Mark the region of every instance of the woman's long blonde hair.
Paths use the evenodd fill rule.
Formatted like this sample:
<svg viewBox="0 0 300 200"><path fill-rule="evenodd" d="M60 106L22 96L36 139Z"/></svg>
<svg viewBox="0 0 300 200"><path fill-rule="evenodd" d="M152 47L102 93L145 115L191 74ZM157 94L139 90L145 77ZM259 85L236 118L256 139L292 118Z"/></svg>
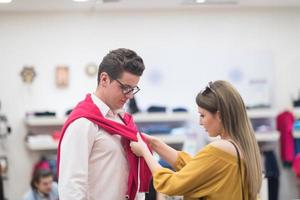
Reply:
<svg viewBox="0 0 300 200"><path fill-rule="evenodd" d="M202 108L207 110L212 113L219 111L222 123L224 129L229 135L232 140L238 145L242 152L246 166L246 181L249 193L249 200L256 199L258 194L260 190L262 178L262 173L260 155L259 149L254 133L252 126L248 117L244 103L239 93L229 82L220 80L219 81L211 82L208 85L204 90L197 95L196 100L197 105Z"/></svg>

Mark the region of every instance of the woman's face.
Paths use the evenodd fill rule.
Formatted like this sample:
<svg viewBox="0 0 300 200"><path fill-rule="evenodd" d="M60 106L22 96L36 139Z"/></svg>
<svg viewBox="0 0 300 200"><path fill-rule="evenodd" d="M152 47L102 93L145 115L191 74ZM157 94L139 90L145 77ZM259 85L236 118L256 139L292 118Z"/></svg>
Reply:
<svg viewBox="0 0 300 200"><path fill-rule="evenodd" d="M215 137L221 134L221 130L223 130L222 128L222 124L220 119L219 112L213 113L212 113L207 110L200 107L198 107L198 111L200 115L200 125L204 127L205 131L208 132L209 136L211 137Z"/></svg>

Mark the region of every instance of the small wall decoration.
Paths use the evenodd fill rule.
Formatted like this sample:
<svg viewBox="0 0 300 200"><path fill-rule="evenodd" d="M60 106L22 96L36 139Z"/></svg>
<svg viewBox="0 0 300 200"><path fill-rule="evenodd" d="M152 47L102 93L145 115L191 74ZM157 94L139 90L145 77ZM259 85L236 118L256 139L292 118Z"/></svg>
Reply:
<svg viewBox="0 0 300 200"><path fill-rule="evenodd" d="M91 77L95 76L97 73L97 65L93 63L90 63L86 65L85 70L86 74Z"/></svg>
<svg viewBox="0 0 300 200"><path fill-rule="evenodd" d="M64 88L62 87L67 87L69 83L69 67L65 66L60 66L56 67L56 83L57 87Z"/></svg>
<svg viewBox="0 0 300 200"><path fill-rule="evenodd" d="M26 84L31 84L36 76L36 74L35 70L33 66L24 66L20 74L22 78L23 82L28 83Z"/></svg>

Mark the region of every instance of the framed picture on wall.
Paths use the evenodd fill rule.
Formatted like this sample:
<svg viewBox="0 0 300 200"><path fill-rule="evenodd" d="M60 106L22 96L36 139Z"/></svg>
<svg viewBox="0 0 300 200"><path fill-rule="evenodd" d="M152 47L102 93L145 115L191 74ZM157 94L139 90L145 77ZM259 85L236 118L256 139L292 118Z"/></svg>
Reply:
<svg viewBox="0 0 300 200"><path fill-rule="evenodd" d="M69 84L69 67L65 66L57 66L56 69L55 77L56 79L56 83L57 87L62 88L64 88L68 86Z"/></svg>

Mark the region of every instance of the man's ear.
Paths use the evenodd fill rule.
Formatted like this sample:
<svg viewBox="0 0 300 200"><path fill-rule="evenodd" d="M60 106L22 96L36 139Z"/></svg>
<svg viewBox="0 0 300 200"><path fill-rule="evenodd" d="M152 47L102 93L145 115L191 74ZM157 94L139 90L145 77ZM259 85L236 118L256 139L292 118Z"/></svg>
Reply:
<svg viewBox="0 0 300 200"><path fill-rule="evenodd" d="M110 79L107 73L106 72L102 72L100 75L100 83L99 83L102 87L106 87L107 85L110 81Z"/></svg>

